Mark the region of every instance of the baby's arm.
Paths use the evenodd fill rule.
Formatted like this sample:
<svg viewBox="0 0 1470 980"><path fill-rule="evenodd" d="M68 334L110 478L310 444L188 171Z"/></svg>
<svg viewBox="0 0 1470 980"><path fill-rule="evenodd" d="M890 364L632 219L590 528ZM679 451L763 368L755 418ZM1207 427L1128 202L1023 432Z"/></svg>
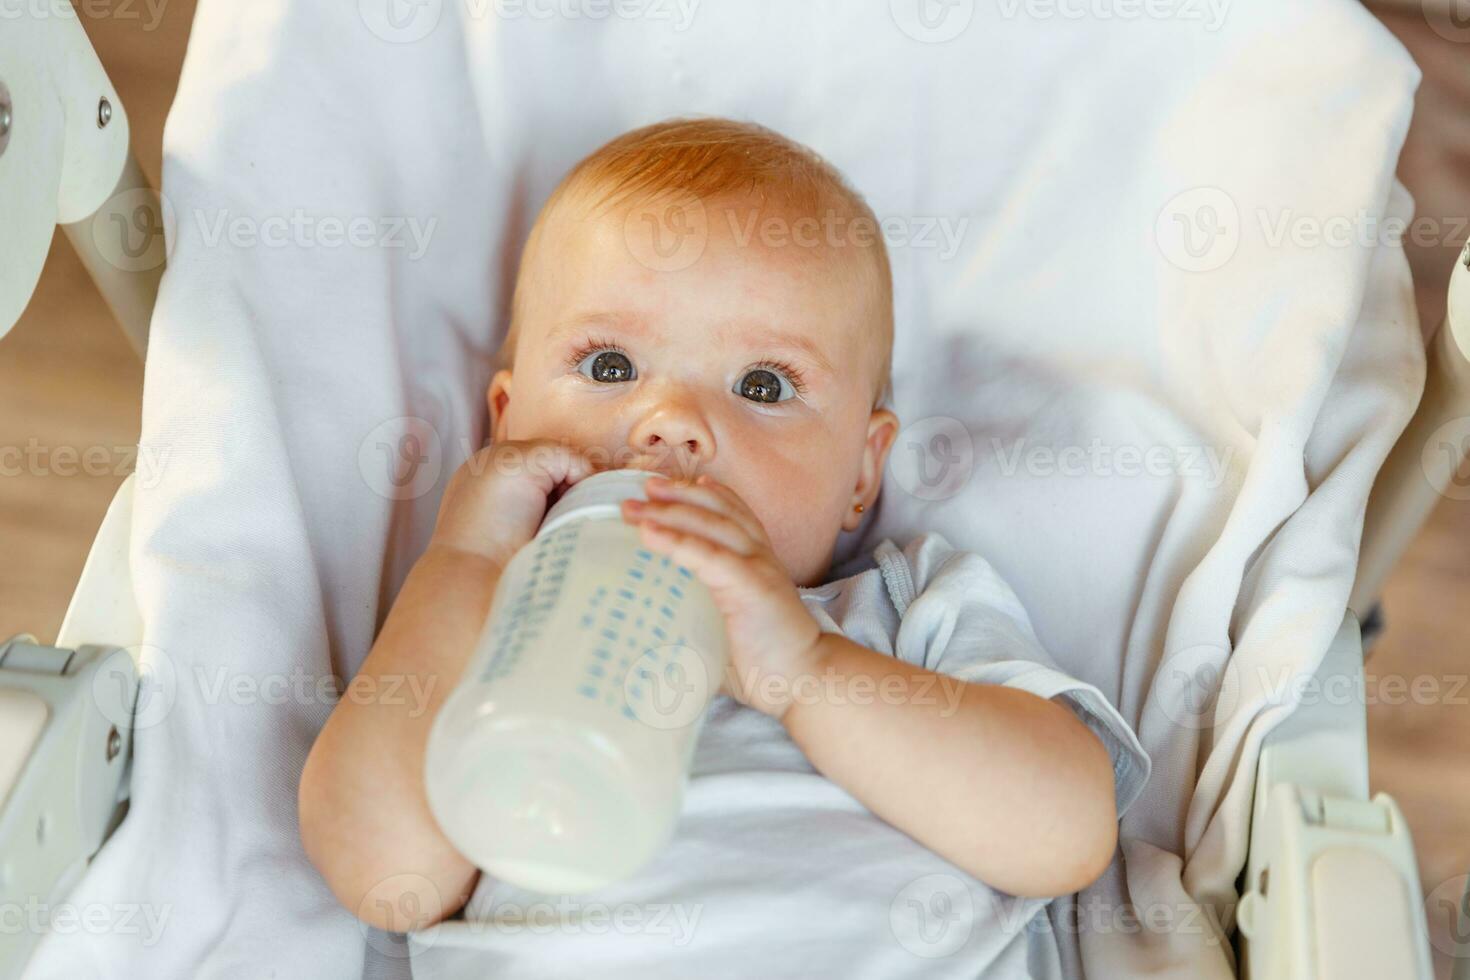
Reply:
<svg viewBox="0 0 1470 980"><path fill-rule="evenodd" d="M340 902L365 922L394 933L424 927L464 905L478 872L445 840L429 810L424 790L423 762L430 725L459 676L483 624L501 569L485 557L433 544L412 568L379 636L353 683L365 691L421 691L424 698L343 698L332 713L309 755L299 790L300 827L306 851Z"/></svg>
<svg viewBox="0 0 1470 980"><path fill-rule="evenodd" d="M822 633L818 643L816 675L826 696L794 699L781 717L788 731L818 770L854 795L880 817L986 883L1014 895L1048 897L1074 892L1096 880L1110 862L1116 843L1117 825L1111 760L1101 741L1066 707L1023 690L1004 686L964 682L868 649L836 633Z"/></svg>
<svg viewBox="0 0 1470 980"><path fill-rule="evenodd" d="M961 681L860 646L840 635L824 633L806 609L758 518L731 488L702 477L691 486L650 479L647 503L623 502L624 519L637 524L644 544L688 566L707 587L726 620L731 664L721 687L741 702L780 719L817 769L853 794L879 816L986 883L1016 895L1048 897L1073 892L1097 879L1112 858L1117 832L1112 763L1101 741L1066 707L1020 689Z"/></svg>
<svg viewBox="0 0 1470 980"><path fill-rule="evenodd" d="M479 872L443 836L429 809L424 784L423 764L431 723L456 684L483 627L503 566L538 527L549 493L558 483L574 483L593 472L586 460L553 443L506 443L496 447L519 461L506 474L484 451L459 471L447 489L432 542L410 572L377 639L353 682L361 692L383 692L384 697L344 696L336 706L310 752L299 788L300 829L306 852L340 902L363 921L388 931L402 932L425 927L457 911L467 901Z"/></svg>

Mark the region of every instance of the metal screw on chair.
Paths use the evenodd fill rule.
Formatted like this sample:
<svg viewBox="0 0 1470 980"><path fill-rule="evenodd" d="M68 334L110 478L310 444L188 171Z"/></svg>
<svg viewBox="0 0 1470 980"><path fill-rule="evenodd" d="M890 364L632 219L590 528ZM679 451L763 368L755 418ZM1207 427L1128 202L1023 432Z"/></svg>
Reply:
<svg viewBox="0 0 1470 980"><path fill-rule="evenodd" d="M120 753L122 745L122 741L117 728L113 726L108 735L106 749L106 758L109 763L113 761Z"/></svg>
<svg viewBox="0 0 1470 980"><path fill-rule="evenodd" d="M7 147L13 120L13 109L9 91L4 82L0 80L0 155L3 155Z"/></svg>
<svg viewBox="0 0 1470 980"><path fill-rule="evenodd" d="M1267 897L1269 882L1269 867L1262 869L1258 877L1258 892L1263 899Z"/></svg>
<svg viewBox="0 0 1470 980"><path fill-rule="evenodd" d="M104 128L108 125L112 117L112 107L110 102L105 96L100 99L98 106L97 123L99 129Z"/></svg>

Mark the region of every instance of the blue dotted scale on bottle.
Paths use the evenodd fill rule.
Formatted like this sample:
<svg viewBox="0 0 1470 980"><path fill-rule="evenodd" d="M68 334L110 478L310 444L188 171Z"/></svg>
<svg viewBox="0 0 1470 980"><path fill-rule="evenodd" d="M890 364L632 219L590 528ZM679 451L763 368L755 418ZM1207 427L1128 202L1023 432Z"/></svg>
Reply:
<svg viewBox="0 0 1470 980"><path fill-rule="evenodd" d="M639 547L613 589L598 587L578 613L581 622L594 638L579 675L578 692L588 699L599 701L628 720L638 721L632 705L649 697L652 680L647 673L664 669L672 656L658 649L668 643L668 631L643 613L652 610L663 623L671 621L687 591L677 583L676 572L692 580L692 572ZM640 669L633 677L628 676L636 664Z"/></svg>
<svg viewBox="0 0 1470 980"><path fill-rule="evenodd" d="M657 673L668 669L673 653L659 649L670 645L669 630L693 576L688 569L639 547L618 581L609 586L597 586L578 609L557 613L574 617L586 653L576 676L577 692L636 722L632 704L650 697L650 687ZM490 638L493 652L480 680L487 683L515 672L525 651L536 644L561 598L568 563L578 549L583 522L572 522L532 541L530 560L516 593L506 598ZM636 663L641 668L636 676L627 676ZM673 643L681 645L686 641L681 634ZM582 560L598 560L594 553Z"/></svg>
<svg viewBox="0 0 1470 980"><path fill-rule="evenodd" d="M566 568L580 535L580 523L574 523L558 529L548 536L533 538L531 561L524 582L517 593L509 598L489 640L494 651L480 679L485 682L502 678L515 670L526 647L537 638L561 594Z"/></svg>

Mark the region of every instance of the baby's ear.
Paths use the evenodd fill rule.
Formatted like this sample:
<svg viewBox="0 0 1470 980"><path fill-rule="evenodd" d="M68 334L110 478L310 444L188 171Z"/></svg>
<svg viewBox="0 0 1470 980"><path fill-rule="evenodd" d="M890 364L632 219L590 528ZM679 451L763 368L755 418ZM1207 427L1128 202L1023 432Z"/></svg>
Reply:
<svg viewBox="0 0 1470 980"><path fill-rule="evenodd" d="M505 424L506 412L511 395L512 372L508 369L500 369L494 375L487 390L486 400L489 413L491 441L499 443L505 439L502 429Z"/></svg>
<svg viewBox="0 0 1470 980"><path fill-rule="evenodd" d="M874 409L870 417L862 467L854 495L855 502L862 503L865 509L871 508L879 492L887 458L899 432L899 420L895 413L887 409Z"/></svg>

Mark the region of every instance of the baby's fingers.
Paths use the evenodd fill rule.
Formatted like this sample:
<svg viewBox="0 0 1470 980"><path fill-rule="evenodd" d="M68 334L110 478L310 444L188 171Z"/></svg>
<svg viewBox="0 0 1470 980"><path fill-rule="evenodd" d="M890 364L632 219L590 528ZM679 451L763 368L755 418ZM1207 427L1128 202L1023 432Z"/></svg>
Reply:
<svg viewBox="0 0 1470 980"><path fill-rule="evenodd" d="M750 555L756 548L744 528L725 514L710 510L696 504L662 500L641 501L630 499L623 502L623 513L629 521L651 520L663 526L703 536L740 555Z"/></svg>
<svg viewBox="0 0 1470 980"><path fill-rule="evenodd" d="M766 542L768 537L759 519L736 493L725 485L701 476L701 483L689 484L677 483L660 478L650 479L645 485L650 500L676 500L697 503L709 510L723 515L744 530L749 539L755 542Z"/></svg>
<svg viewBox="0 0 1470 980"><path fill-rule="evenodd" d="M700 534L681 530L650 520L638 520L637 525L641 541L653 551L665 555L678 564L687 567L705 586L714 591L736 588L750 581L748 563L745 557Z"/></svg>
<svg viewBox="0 0 1470 980"><path fill-rule="evenodd" d="M599 466L579 448L560 441L548 439L537 439L504 443L497 447L493 463L498 473L519 476L534 484L545 494L549 494L560 484L573 485L598 471Z"/></svg>

